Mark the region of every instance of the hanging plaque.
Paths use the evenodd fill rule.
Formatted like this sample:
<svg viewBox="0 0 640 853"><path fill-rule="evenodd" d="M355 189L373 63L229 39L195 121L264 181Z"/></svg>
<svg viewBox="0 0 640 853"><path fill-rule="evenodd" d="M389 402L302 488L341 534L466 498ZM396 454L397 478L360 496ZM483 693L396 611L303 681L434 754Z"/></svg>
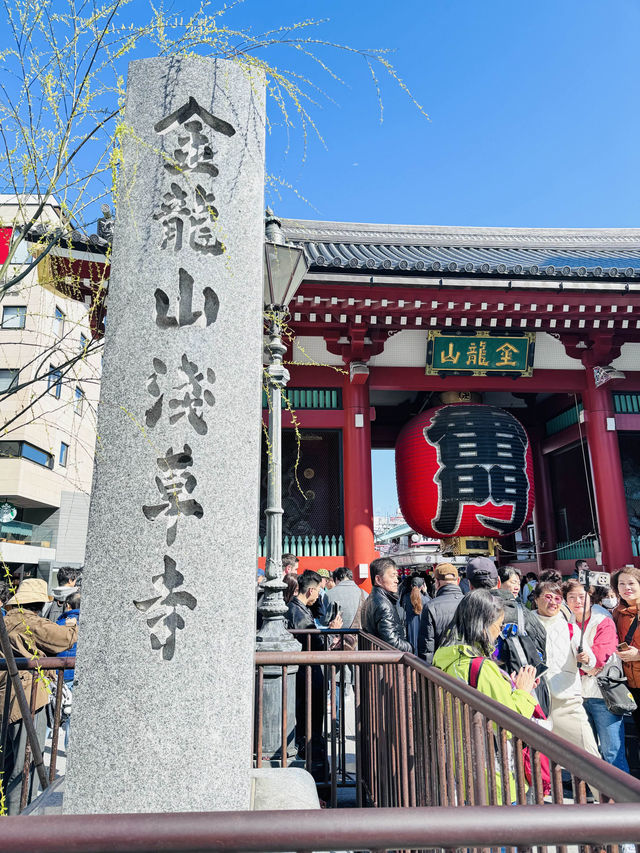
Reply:
<svg viewBox="0 0 640 853"><path fill-rule="evenodd" d="M531 376L533 372L533 360L535 340L535 333L527 333L508 335L503 334L497 335L484 331L462 335L432 329L428 334L426 374L487 375Z"/></svg>

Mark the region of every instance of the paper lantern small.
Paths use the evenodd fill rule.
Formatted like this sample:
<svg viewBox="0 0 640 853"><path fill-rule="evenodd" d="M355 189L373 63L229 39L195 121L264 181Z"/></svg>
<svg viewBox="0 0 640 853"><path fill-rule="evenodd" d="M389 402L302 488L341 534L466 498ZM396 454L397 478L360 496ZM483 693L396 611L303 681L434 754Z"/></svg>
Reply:
<svg viewBox="0 0 640 853"><path fill-rule="evenodd" d="M396 470L399 504L406 522L418 533L437 538L461 536L503 536L521 529L530 519L534 504L533 463L530 443L523 425L509 413L494 406L468 404L443 405L418 415L403 428L396 443Z"/></svg>

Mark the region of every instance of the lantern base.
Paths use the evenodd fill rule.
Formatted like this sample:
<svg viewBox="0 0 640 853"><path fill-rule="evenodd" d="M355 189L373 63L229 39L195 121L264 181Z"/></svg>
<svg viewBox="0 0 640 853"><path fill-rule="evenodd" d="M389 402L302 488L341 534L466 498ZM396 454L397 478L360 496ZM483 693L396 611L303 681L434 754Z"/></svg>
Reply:
<svg viewBox="0 0 640 853"><path fill-rule="evenodd" d="M454 537L442 540L442 553L446 556L489 556L493 557L495 553L495 539L488 537Z"/></svg>

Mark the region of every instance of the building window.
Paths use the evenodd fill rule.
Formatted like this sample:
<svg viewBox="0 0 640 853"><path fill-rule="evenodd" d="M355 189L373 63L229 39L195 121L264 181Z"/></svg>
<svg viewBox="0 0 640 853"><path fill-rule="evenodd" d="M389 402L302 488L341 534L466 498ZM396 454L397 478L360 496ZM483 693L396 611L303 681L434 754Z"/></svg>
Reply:
<svg viewBox="0 0 640 853"><path fill-rule="evenodd" d="M63 337L64 331L64 327L65 315L60 308L56 306L55 310L54 319L54 334L59 338Z"/></svg>
<svg viewBox="0 0 640 853"><path fill-rule="evenodd" d="M69 445L61 441L59 456L59 462L60 466L65 467L67 466L67 460Z"/></svg>
<svg viewBox="0 0 640 853"><path fill-rule="evenodd" d="M21 455L21 442L17 441L0 441L0 458L19 458Z"/></svg>
<svg viewBox="0 0 640 853"><path fill-rule="evenodd" d="M58 400L61 395L62 374L61 370L50 364L50 368L48 376L48 389Z"/></svg>
<svg viewBox="0 0 640 853"><path fill-rule="evenodd" d="M84 353L87 348L88 344L88 337L81 333L80 336L80 353Z"/></svg>
<svg viewBox="0 0 640 853"><path fill-rule="evenodd" d="M49 453L35 446L23 441L0 441L0 458L24 458L29 460L44 467L53 468L53 456Z"/></svg>
<svg viewBox="0 0 640 853"><path fill-rule="evenodd" d="M0 369L0 392L6 392L17 388L19 371L18 369Z"/></svg>
<svg viewBox="0 0 640 853"><path fill-rule="evenodd" d="M74 409L74 413L80 415L82 414L83 406L84 394L80 386L76 386L75 391Z"/></svg>
<svg viewBox="0 0 640 853"><path fill-rule="evenodd" d="M26 313L26 306L3 306L2 323L2 329L25 329Z"/></svg>

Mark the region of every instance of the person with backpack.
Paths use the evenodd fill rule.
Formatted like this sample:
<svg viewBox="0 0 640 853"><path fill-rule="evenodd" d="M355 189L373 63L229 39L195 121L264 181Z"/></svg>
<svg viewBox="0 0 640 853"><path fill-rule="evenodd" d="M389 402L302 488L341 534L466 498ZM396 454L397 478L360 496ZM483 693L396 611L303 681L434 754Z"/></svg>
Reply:
<svg viewBox="0 0 640 853"><path fill-rule="evenodd" d="M455 612L453 620L433 658L433 665L452 676L461 679L486 695L528 719L532 718L538 705L536 697L532 693L537 681L535 669L532 665L523 666L511 675L501 670L493 657L497 640L502 630L504 619L504 608L501 599L485 589L475 589L462 598ZM504 798L502 794L501 772L496 770L497 802L502 804L514 802L516 798L515 779L511 775L509 794Z"/></svg>

